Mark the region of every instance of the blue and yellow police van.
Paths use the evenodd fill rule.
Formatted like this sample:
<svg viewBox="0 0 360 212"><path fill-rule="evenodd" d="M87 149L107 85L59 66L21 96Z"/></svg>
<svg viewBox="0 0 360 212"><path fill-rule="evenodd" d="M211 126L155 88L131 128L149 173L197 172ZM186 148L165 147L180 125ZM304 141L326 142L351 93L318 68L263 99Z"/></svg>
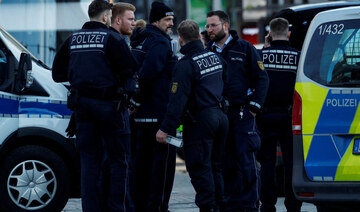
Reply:
<svg viewBox="0 0 360 212"><path fill-rule="evenodd" d="M297 75L294 94L293 122L294 150L293 186L296 197L300 200L316 204L319 211L360 211L360 81L360 6L331 10L319 13L311 22L303 45Z"/></svg>

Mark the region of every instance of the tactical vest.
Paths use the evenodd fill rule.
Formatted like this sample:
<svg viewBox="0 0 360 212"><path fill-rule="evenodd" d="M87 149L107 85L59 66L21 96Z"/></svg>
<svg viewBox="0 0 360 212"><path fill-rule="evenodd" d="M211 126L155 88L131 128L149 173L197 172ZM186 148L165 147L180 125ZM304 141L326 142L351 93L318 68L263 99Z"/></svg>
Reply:
<svg viewBox="0 0 360 212"><path fill-rule="evenodd" d="M219 56L212 52L206 50L192 56L191 60L196 70L196 80L192 96L189 98L193 98L190 102L189 109L192 110L199 110L212 107L218 106L222 98L223 86L224 86L223 77L223 66Z"/></svg>
<svg viewBox="0 0 360 212"><path fill-rule="evenodd" d="M268 74L270 83L269 84L268 94L266 98L264 112L273 112L288 113L293 101L293 94L295 82L297 68L300 55L300 52L287 46L282 45L276 46L268 48L262 50L262 56L264 67Z"/></svg>
<svg viewBox="0 0 360 212"><path fill-rule="evenodd" d="M282 71L287 71L296 73L299 57L300 56L299 52L294 51L284 50L269 49L267 50L263 50L262 52L262 56L263 62L265 69L270 69Z"/></svg>
<svg viewBox="0 0 360 212"><path fill-rule="evenodd" d="M73 87L85 89L88 88L102 88L113 87L115 84L115 79L111 70L109 62L106 55L106 48L108 40L110 34L108 30L102 29L82 29L72 34L70 40L69 50L70 54L69 69L68 71L70 83L71 83Z"/></svg>

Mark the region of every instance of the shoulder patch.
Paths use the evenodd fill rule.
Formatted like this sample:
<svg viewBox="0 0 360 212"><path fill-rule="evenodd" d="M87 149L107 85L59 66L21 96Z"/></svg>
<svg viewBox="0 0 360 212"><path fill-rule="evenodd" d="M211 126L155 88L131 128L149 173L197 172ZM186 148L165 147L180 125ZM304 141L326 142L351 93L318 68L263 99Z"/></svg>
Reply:
<svg viewBox="0 0 360 212"><path fill-rule="evenodd" d="M171 91L172 93L176 93L177 91L178 86L178 82L173 82L172 84Z"/></svg>
<svg viewBox="0 0 360 212"><path fill-rule="evenodd" d="M262 61L257 61L258 65L261 70L264 70L264 65Z"/></svg>

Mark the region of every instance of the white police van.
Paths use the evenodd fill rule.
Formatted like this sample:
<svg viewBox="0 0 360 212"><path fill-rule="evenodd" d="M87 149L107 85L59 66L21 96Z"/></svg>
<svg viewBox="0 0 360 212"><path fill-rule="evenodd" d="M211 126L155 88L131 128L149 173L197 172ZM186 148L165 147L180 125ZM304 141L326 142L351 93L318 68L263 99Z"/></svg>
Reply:
<svg viewBox="0 0 360 212"><path fill-rule="evenodd" d="M0 26L0 171L0 211L12 212L21 211L61 211L70 196L79 196L79 164L73 141L66 137L65 130L69 122L71 111L66 107L67 89L63 84L55 83L52 79L50 69L37 59Z"/></svg>
<svg viewBox="0 0 360 212"><path fill-rule="evenodd" d="M336 211L360 211L360 70L360 6L331 10L319 13L312 21L307 32L301 54L297 73L294 96L293 121L294 149L293 188L297 198L306 202L311 202L317 205L319 211L329 212Z"/></svg>

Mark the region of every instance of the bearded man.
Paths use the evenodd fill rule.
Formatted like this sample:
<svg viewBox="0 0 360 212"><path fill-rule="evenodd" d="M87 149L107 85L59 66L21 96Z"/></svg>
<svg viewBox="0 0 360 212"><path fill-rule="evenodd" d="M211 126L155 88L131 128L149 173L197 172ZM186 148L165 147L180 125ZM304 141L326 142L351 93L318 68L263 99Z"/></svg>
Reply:
<svg viewBox="0 0 360 212"><path fill-rule="evenodd" d="M207 23L205 27L211 40L207 45L208 49L221 55L227 62L228 82L225 83L223 94L224 98L229 102L229 108L227 114L229 122L229 132L224 154L223 177L224 181L225 211L229 212L248 211L258 211L259 189L259 168L256 159L256 155L260 148L260 138L257 129L255 117L260 111L265 100L269 83L267 74L265 70L261 59L257 51L252 44L247 41L240 39L235 31L230 29L230 23L228 15L222 11L210 11L207 15Z"/></svg>

